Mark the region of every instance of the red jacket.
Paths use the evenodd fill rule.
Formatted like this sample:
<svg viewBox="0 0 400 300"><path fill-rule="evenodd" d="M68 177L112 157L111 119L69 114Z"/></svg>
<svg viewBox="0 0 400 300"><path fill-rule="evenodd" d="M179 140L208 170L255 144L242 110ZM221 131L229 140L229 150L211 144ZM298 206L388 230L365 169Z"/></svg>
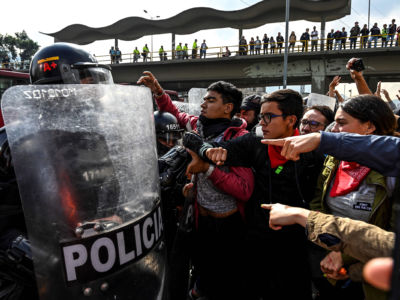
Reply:
<svg viewBox="0 0 400 300"><path fill-rule="evenodd" d="M254 186L254 176L251 168L239 167L229 167L230 172L227 173L216 167L210 176L208 177L216 187L223 192L237 198L237 207L244 219L244 210L245 202L248 201L253 192ZM163 94L161 97L155 99L159 107L160 111L165 111L171 113L177 118L179 125L183 128L187 128L187 123L190 122L191 129L196 130L198 117L190 115L184 112L180 112L172 102L170 98L167 94ZM246 129L247 124L244 119L240 127L230 127L225 130L223 140L229 140L249 133Z"/></svg>

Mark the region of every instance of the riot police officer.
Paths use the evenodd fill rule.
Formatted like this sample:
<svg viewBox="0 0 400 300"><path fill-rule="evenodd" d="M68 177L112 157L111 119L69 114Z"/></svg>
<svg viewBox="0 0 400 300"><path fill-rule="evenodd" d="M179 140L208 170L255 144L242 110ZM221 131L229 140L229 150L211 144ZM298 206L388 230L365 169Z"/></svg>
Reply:
<svg viewBox="0 0 400 300"><path fill-rule="evenodd" d="M155 111L154 114L155 126L156 130L157 142L157 150L159 157L163 156L166 153L177 144L177 143L182 137L184 129L181 129L176 118L171 113L159 111Z"/></svg>
<svg viewBox="0 0 400 300"><path fill-rule="evenodd" d="M33 272L31 251L24 220L22 208L13 166L5 128L0 128L0 294L2 299L33 299L37 298L36 286ZM30 68L31 84L112 84L113 80L109 66L98 64L95 58L89 53L70 44L57 43L42 49L36 53L32 60Z"/></svg>

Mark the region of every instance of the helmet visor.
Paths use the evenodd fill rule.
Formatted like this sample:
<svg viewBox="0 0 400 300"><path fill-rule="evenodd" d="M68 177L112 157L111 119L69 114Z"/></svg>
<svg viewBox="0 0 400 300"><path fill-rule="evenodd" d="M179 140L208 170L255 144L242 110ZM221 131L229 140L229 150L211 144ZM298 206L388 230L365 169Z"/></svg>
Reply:
<svg viewBox="0 0 400 300"><path fill-rule="evenodd" d="M83 67L75 68L71 69L72 76L68 78L64 78L64 83L66 84L70 83L83 84L113 84L113 80L111 72L109 69L98 66L93 67L89 67L81 68ZM71 80L73 82L68 82Z"/></svg>
<svg viewBox="0 0 400 300"><path fill-rule="evenodd" d="M167 131L157 132L156 134L157 138L163 140L168 143L173 142L175 143L176 142L182 138L184 129L180 129L182 130L172 131Z"/></svg>

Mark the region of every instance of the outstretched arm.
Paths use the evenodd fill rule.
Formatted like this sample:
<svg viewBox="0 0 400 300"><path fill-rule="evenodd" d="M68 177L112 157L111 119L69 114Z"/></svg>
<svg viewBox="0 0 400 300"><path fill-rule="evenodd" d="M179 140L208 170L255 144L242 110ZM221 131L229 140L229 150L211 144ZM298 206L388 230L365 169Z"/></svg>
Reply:
<svg viewBox="0 0 400 300"><path fill-rule="evenodd" d="M143 76L141 76L137 82L137 84L142 84L151 89L152 92L155 98L160 111L169 112L177 118L179 125L183 128L187 127L187 124L189 121L192 129L196 128L197 117L188 114L183 112L180 112L171 100L171 98L164 91L153 74L149 71L145 71Z"/></svg>
<svg viewBox="0 0 400 300"><path fill-rule="evenodd" d="M386 231L376 226L360 221L347 218L343 218L308 210L301 208L278 204L263 204L262 208L270 210L270 228L278 230L284 226L296 224L306 227L309 240L326 249L336 251L340 251L353 257L363 262L365 262L375 257L384 256L391 256L394 245L395 233Z"/></svg>
<svg viewBox="0 0 400 300"><path fill-rule="evenodd" d="M319 152L333 156L339 160L350 161L354 161L369 167L386 176L400 176L400 139L392 136L361 135L345 133L336 133L323 132L315 133L282 139L268 139L262 140L262 143L279 146L283 146L281 155L291 160L298 160L300 154L312 151L318 149Z"/></svg>

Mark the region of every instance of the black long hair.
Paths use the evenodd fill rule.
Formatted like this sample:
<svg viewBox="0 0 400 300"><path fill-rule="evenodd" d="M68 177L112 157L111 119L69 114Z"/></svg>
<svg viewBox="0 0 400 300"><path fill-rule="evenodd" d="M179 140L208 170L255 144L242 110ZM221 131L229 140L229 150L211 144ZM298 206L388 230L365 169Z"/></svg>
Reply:
<svg viewBox="0 0 400 300"><path fill-rule="evenodd" d="M359 120L363 123L370 121L376 128L373 134L380 135L394 135L397 126L396 121L394 114L387 104L383 100L376 96L372 95L360 95L352 98L346 101L342 104L340 106L344 111L353 117Z"/></svg>

